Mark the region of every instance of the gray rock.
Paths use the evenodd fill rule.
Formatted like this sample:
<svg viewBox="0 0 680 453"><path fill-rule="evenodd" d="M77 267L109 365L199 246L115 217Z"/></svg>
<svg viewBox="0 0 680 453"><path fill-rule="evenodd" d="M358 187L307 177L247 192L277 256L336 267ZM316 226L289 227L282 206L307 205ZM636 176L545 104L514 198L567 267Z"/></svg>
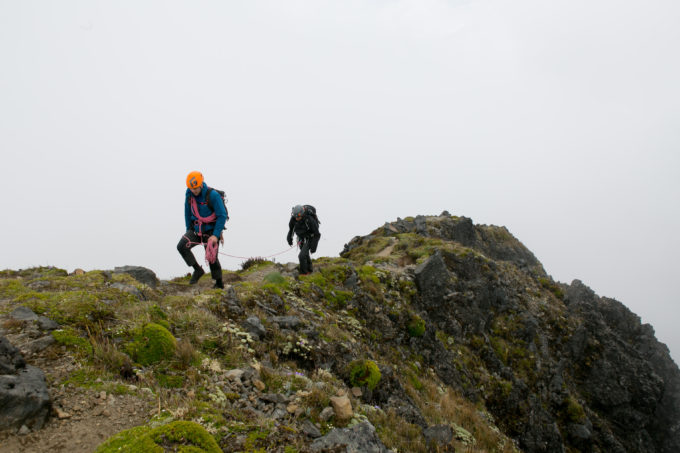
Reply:
<svg viewBox="0 0 680 453"><path fill-rule="evenodd" d="M288 414L285 408L276 408L272 414L271 413L271 418L278 420L285 418Z"/></svg>
<svg viewBox="0 0 680 453"><path fill-rule="evenodd" d="M358 424L350 428L338 429L334 429L325 436L317 439L311 444L311 451L318 452L328 449L337 449L336 452L357 453L386 453L390 452L378 437L373 426L370 422L366 421Z"/></svg>
<svg viewBox="0 0 680 453"><path fill-rule="evenodd" d="M417 287L421 294L427 299L438 303L449 291L447 289L451 280L451 275L448 270L441 253L438 249L433 255L415 269L415 278Z"/></svg>
<svg viewBox="0 0 680 453"><path fill-rule="evenodd" d="M229 285L225 287L221 300L222 309L231 314L236 315L242 315L245 311L241 305L241 302L233 286Z"/></svg>
<svg viewBox="0 0 680 453"><path fill-rule="evenodd" d="M274 309L258 301L256 301L255 304L270 315L276 315L277 313L278 312Z"/></svg>
<svg viewBox="0 0 680 453"><path fill-rule="evenodd" d="M12 319L24 321L38 321L39 318L37 314L33 312L30 308L23 306L18 307L9 314Z"/></svg>
<svg viewBox="0 0 680 453"><path fill-rule="evenodd" d="M334 411L332 407L325 407L321 412L318 418L322 421L327 421L331 419L334 415Z"/></svg>
<svg viewBox="0 0 680 453"><path fill-rule="evenodd" d="M51 286L50 282L47 280L38 280L32 282L27 285L30 288L34 290L40 290L48 288Z"/></svg>
<svg viewBox="0 0 680 453"><path fill-rule="evenodd" d="M268 393L260 396L260 400L261 399L267 402L278 404L284 404L288 402L290 400L283 395L278 393Z"/></svg>
<svg viewBox="0 0 680 453"><path fill-rule="evenodd" d="M40 328L45 331L50 331L55 330L60 328L60 325L56 322L44 316L39 316L37 321Z"/></svg>
<svg viewBox="0 0 680 453"><path fill-rule="evenodd" d="M147 285L152 288L157 288L159 281L155 273L151 270L147 268L139 266L124 266L120 267L115 267L113 272L117 274L121 273L125 273L130 275L138 281Z"/></svg>
<svg viewBox="0 0 680 453"><path fill-rule="evenodd" d="M41 428L49 415L51 404L46 384L44 373L38 368L25 364L23 358L16 348L7 341L4 337L0 337L0 388L0 430L7 429L17 429L23 426L36 430Z"/></svg>
<svg viewBox="0 0 680 453"><path fill-rule="evenodd" d="M111 287L119 290L133 295L139 299L140 300L145 300L144 296L143 295L137 288L131 285L125 284L119 282L115 282L110 285Z"/></svg>
<svg viewBox="0 0 680 453"><path fill-rule="evenodd" d="M356 291L360 288L358 284L359 282L357 274L353 271L349 277L343 282L343 286L347 289L352 291Z"/></svg>
<svg viewBox="0 0 680 453"><path fill-rule="evenodd" d="M17 348L10 343L4 336L0 336L0 375L9 374L15 374L26 366L25 360Z"/></svg>
<svg viewBox="0 0 680 453"><path fill-rule="evenodd" d="M46 335L42 337L27 343L22 346L23 350L32 354L35 354L45 349L51 345L56 341L52 335Z"/></svg>
<svg viewBox="0 0 680 453"><path fill-rule="evenodd" d="M321 437L322 434L320 430L314 424L314 423L307 419L302 424L301 428L304 433L308 436L315 439Z"/></svg>
<svg viewBox="0 0 680 453"><path fill-rule="evenodd" d="M270 321L279 325L280 328L295 330L301 326L302 322L300 318L296 316L277 316L270 318Z"/></svg>
<svg viewBox="0 0 680 453"><path fill-rule="evenodd" d="M253 337L259 341L262 338L266 335L266 330L259 319L255 316L251 316L244 321L243 326Z"/></svg>
<svg viewBox="0 0 680 453"><path fill-rule="evenodd" d="M436 426L431 426L423 430L423 434L428 444L434 444L439 446L443 445L448 444L452 441L453 437L453 430L451 426L447 425L434 425Z"/></svg>

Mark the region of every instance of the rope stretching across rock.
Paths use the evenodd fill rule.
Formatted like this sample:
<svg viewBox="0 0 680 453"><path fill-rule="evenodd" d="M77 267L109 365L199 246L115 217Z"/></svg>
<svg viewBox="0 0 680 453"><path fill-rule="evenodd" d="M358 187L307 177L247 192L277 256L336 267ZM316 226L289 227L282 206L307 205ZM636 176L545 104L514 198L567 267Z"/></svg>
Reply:
<svg viewBox="0 0 680 453"><path fill-rule="evenodd" d="M217 254L223 255L228 257L240 259L248 259L255 258L251 256L249 257L231 255L223 252L218 252L218 247L216 243L195 242L191 242L188 237L184 234L184 238L188 240L186 246L189 247L193 245L203 245L206 250L205 259L208 264L214 263L217 258ZM297 246L296 244L285 250L269 255L263 256L259 256L256 258L269 258L277 256L285 253L291 250Z"/></svg>
<svg viewBox="0 0 680 453"><path fill-rule="evenodd" d="M187 247L194 245L202 245L206 248L205 257L207 263L211 264L215 262L218 254L218 245L215 243L191 242L188 237L184 236L187 240ZM209 216L205 217L200 216L197 204L195 197L191 197L191 209L194 216L196 217L199 228L198 236L202 238L202 225L205 224L214 222L217 218L214 212ZM280 255L289 251L296 246L291 246L290 248L280 252L271 255L258 257L261 258L268 258ZM221 254L229 257L241 259L249 259L253 257L246 257L230 255L222 252L219 252Z"/></svg>

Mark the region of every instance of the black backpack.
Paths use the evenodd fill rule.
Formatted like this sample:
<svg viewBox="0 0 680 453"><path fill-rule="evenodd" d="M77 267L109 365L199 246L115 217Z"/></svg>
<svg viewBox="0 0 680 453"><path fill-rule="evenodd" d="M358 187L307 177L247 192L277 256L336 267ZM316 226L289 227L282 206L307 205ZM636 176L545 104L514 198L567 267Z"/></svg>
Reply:
<svg viewBox="0 0 680 453"><path fill-rule="evenodd" d="M215 190L220 196L222 200L223 205L227 214L227 219L229 218L227 209L226 205L228 200L227 200L225 192L221 190L212 188L211 187L207 187L206 197L206 201L209 208L214 211L214 210L211 203L210 195L212 190Z"/></svg>
<svg viewBox="0 0 680 453"><path fill-rule="evenodd" d="M212 188L208 186L206 193L206 203L209 208L214 212L214 208L213 208L210 197L211 191L215 190L220 196L227 215L227 220L229 220L229 216L228 211L226 205L228 200L224 191L217 189ZM187 204L189 201L189 197L187 197ZM226 225L225 228L226 230Z"/></svg>
<svg viewBox="0 0 680 453"><path fill-rule="evenodd" d="M312 217L317 223L317 225L320 225L320 221L318 218L315 207L311 205L305 205L303 206L305 214L306 215L308 215Z"/></svg>

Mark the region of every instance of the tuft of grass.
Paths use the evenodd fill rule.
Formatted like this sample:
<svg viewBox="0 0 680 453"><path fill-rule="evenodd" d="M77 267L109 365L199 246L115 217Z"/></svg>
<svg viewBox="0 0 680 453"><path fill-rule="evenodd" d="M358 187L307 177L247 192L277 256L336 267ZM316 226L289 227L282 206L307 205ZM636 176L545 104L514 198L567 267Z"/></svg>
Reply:
<svg viewBox="0 0 680 453"><path fill-rule="evenodd" d="M273 264L273 262L263 258L257 257L252 257L241 263L241 270L244 271L264 265L268 265Z"/></svg>
<svg viewBox="0 0 680 453"><path fill-rule="evenodd" d="M175 353L178 360L178 367L181 369L186 369L190 367L197 360L198 354L192 343L185 339L183 339L179 341L178 340Z"/></svg>
<svg viewBox="0 0 680 453"><path fill-rule="evenodd" d="M131 365L131 360L126 354L118 350L114 344L107 338L98 338L91 336L90 339L92 346L92 351L93 361L95 365L107 371L115 373L119 373L124 365Z"/></svg>

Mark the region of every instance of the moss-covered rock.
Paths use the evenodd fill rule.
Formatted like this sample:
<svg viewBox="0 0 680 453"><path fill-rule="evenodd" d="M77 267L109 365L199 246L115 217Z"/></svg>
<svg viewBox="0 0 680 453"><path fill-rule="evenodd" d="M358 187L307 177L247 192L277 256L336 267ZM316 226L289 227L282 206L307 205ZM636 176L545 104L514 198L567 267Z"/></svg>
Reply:
<svg viewBox="0 0 680 453"><path fill-rule="evenodd" d="M376 363L370 360L355 360L349 366L349 374L350 382L353 386L362 387L366 387L371 390L375 389L381 378L381 373Z"/></svg>
<svg viewBox="0 0 680 453"><path fill-rule="evenodd" d="M176 421L153 429L147 426L136 427L116 434L98 447L95 453L162 453L168 451L173 451L187 453L219 453L222 451L212 436L200 425L194 422L182 421Z"/></svg>
<svg viewBox="0 0 680 453"><path fill-rule="evenodd" d="M172 334L164 327L155 323L149 323L141 329L135 340L130 346L130 352L135 361L142 365L149 365L171 357L175 354L176 346L176 340Z"/></svg>

